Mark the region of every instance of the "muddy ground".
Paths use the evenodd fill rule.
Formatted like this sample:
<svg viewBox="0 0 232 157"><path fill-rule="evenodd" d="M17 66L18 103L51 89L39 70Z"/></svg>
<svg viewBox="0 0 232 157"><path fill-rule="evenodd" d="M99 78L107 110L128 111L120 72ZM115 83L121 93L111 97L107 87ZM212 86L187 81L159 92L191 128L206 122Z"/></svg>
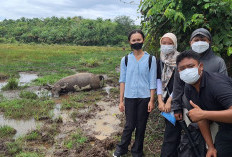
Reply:
<svg viewBox="0 0 232 157"><path fill-rule="evenodd" d="M118 110L119 96L119 90L118 83L105 76L106 82L105 87L97 90L103 95L101 99L93 102L89 105L76 109L77 108L62 109L62 103L64 99L69 99L70 95L78 95L78 92L70 94L71 93L63 95L58 98L52 98L55 102L54 109L51 111L52 115L51 117L43 117L38 120L33 119L25 120L17 120L4 118L3 112L0 116L0 125L9 125L17 130L16 135L12 138L1 139L0 144L0 156L13 156L20 152L34 152L42 156L51 157L65 156L91 157L107 157L112 155L116 145L120 139L124 123L124 115ZM145 156L153 156L160 152L160 144L162 139L159 135L158 140L160 140L157 145L153 146L153 139L149 138L148 142L145 143L147 147L147 151L151 151ZM29 85L25 90L34 92L38 95L45 93L47 96L51 96L50 92L43 87ZM10 91L1 91L1 93L5 98L10 99L19 98L19 90L12 90ZM12 150L9 150L9 143L17 143L19 140L19 149L12 153ZM78 139L73 138L77 131L81 132L81 136L85 139L83 143ZM27 83L37 78L37 74L29 74L34 78L26 81ZM19 77L24 77L28 75L24 73ZM0 81L1 85L7 83L4 81ZM32 138L31 134L36 134L36 137ZM152 135L153 128L149 129ZM152 150L157 147L159 149ZM131 156L130 154L125 156ZM151 119L151 123L153 123Z"/></svg>
<svg viewBox="0 0 232 157"><path fill-rule="evenodd" d="M110 156L111 152L115 147L116 141L114 137L122 131L121 122L122 115L118 109L118 94L110 94L110 89L117 85L111 83L112 87L107 85L102 89L98 89L104 91L104 95L102 99L93 103L92 105L78 109L61 110L62 105L61 103L63 99L68 99L68 94L64 95L59 98L54 100L56 104L53 111L53 117L51 118L47 117L41 118L37 122L33 118L28 120L20 120L8 119L4 117L3 112L0 117L0 125L8 125L16 129L17 132L13 139L1 139L0 153L10 157L13 153L8 152L7 143L16 141L18 137L35 132L39 135L39 139L28 140L28 138L22 148L23 151L36 152L44 156L89 156L97 156L101 157ZM64 142L70 140L70 135L74 133L79 129L87 139L83 144L74 146L71 148L67 148ZM12 90L10 91L2 91L1 94L7 99L12 99L19 98L19 90ZM28 83L37 78L35 74L20 73L20 83L22 84L23 81ZM43 91L46 91L44 87L30 86L24 90L36 92L35 93L39 94ZM33 77L30 81L22 79L27 75ZM1 81L2 86L6 85L6 81Z"/></svg>

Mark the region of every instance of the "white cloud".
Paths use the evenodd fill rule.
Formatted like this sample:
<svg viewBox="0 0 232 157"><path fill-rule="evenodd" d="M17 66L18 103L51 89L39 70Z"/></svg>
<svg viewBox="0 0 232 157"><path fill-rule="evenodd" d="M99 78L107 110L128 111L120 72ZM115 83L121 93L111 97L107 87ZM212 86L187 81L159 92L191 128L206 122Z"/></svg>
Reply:
<svg viewBox="0 0 232 157"><path fill-rule="evenodd" d="M1 14L0 20L7 19L17 19L22 17L31 18L37 17L40 18L44 18L54 16L60 17L64 17L83 16L84 18L88 18L95 19L99 17L106 19L113 19L117 16L124 15L129 16L136 21L136 24L139 24L138 16L141 16L137 13L138 5L140 2L140 0L134 0L132 4L128 4L132 1L130 0L91 0L34 0L0 0L1 5L0 6L0 16Z"/></svg>

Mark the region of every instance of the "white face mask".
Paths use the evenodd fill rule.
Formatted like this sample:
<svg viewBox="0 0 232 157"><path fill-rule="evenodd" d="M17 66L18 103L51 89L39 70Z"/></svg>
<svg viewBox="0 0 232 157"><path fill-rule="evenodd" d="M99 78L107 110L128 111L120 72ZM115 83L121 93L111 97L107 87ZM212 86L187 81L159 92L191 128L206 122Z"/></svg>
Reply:
<svg viewBox="0 0 232 157"><path fill-rule="evenodd" d="M174 51L175 50L174 45L161 45L161 50L160 48L161 52L161 53L166 54L168 54Z"/></svg>
<svg viewBox="0 0 232 157"><path fill-rule="evenodd" d="M206 51L209 47L209 43L208 43L204 41L197 41L199 42L194 42L191 47L192 47L192 50L198 53L202 53Z"/></svg>
<svg viewBox="0 0 232 157"><path fill-rule="evenodd" d="M180 75L180 79L184 81L185 83L190 84L194 84L199 80L200 76L198 73L198 68L194 67L196 68L188 68L184 70L179 73Z"/></svg>

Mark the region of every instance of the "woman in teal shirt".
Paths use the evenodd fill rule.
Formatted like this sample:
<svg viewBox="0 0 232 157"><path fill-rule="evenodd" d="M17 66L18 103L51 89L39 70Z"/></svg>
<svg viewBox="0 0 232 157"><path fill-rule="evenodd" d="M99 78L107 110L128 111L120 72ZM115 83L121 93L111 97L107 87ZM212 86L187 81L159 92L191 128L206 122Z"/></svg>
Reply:
<svg viewBox="0 0 232 157"><path fill-rule="evenodd" d="M135 128L136 130L135 137L135 141L132 147L131 152L134 157L142 157L143 153L143 144L146 125L149 114L154 107L154 94L156 87L156 60L154 56L150 57L148 53L142 50L142 46L144 42L144 33L140 30L134 30L129 34L128 39L129 42L133 51L127 55L127 60L125 56L122 58L120 68L120 81L119 79L120 87L120 99L119 110L123 113L125 109L126 122L121 139L121 141L118 145L113 155L114 157L118 157L123 155L127 153L129 145L131 141L131 136Z"/></svg>

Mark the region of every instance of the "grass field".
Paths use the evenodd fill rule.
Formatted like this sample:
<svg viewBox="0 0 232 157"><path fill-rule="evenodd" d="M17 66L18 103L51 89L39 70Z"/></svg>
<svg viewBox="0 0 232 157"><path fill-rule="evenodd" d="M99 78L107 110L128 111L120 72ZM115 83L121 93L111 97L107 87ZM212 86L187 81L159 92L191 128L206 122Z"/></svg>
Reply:
<svg viewBox="0 0 232 157"><path fill-rule="evenodd" d="M57 80L65 76L72 74L76 72L88 72L102 74L115 75L115 70L116 66L119 66L121 57L125 55L129 51L123 51L122 48L114 47L96 47L74 46L52 45L38 45L16 44L0 44L0 72L2 75L13 76L18 76L18 72L23 71L31 71L36 72L41 76L37 81L37 85L42 85L48 82L53 83Z"/></svg>
<svg viewBox="0 0 232 157"><path fill-rule="evenodd" d="M42 86L48 83L52 84L63 77L79 72L89 72L97 74L105 74L110 78L110 82L117 86L118 82L119 74L115 69L120 66L120 61L123 56L130 52L129 48L126 51L119 47L92 47L76 46L54 45L38 45L16 44L0 44L0 78L11 78L12 80L19 78L19 72L30 72L37 73L38 77L32 84L32 86ZM44 152L40 154L40 147L34 143L44 144L49 146L53 144L55 135L57 135L59 131L59 123L50 122L46 128L40 128L14 141L12 138L15 132L8 126L0 127L0 137L5 137L9 134L10 141L3 141L4 149L2 153L0 149L0 156L3 154L7 156L17 156L21 157L28 156L45 156ZM8 100L3 97L0 92L0 112L3 112L5 117L17 119L28 119L33 117L37 120L46 117L51 119L50 111L54 108L55 103L54 100L49 97L38 98L33 92L24 91L28 87L21 88L16 87L16 89L20 91L19 98ZM150 116L148 124L144 146L144 151L147 156L154 155L159 156L160 148L160 144L162 140L162 130L163 126L162 117L160 121L159 111L155 110ZM107 94L102 90L95 90L97 91L80 92L77 94L71 94L66 98L61 100L62 105L61 110L77 110L85 105L89 106L102 99ZM64 142L64 149L81 149L83 144L89 146L87 137L79 130L67 136L69 137ZM115 87L110 89L110 91L114 97L118 99L119 92L119 88ZM31 151L30 149L26 149L30 143L35 144L34 149L38 151ZM115 135L116 142L120 139L120 135ZM78 112L73 112L71 116L75 117ZM16 82L12 81L13 86Z"/></svg>

